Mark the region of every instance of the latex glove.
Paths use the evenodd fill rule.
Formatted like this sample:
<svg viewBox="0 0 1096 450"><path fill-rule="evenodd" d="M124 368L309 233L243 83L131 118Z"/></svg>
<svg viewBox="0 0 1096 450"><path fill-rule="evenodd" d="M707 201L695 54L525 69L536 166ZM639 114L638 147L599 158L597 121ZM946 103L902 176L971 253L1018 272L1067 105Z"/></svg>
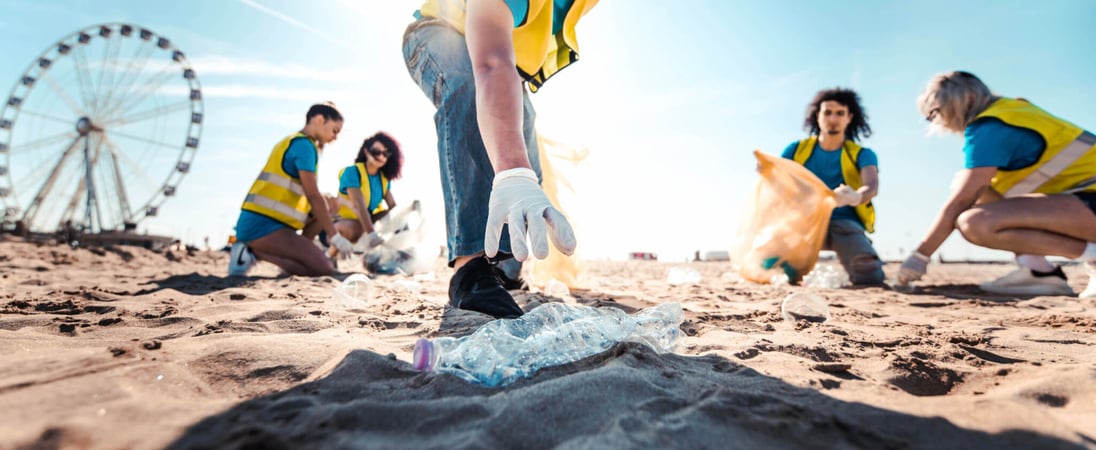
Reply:
<svg viewBox="0 0 1096 450"><path fill-rule="evenodd" d="M526 167L507 170L496 174L490 196L488 218L485 231L485 252L488 257L494 257L497 253L503 225L508 223L512 253L519 262L528 259L529 251L526 241L526 232L532 244L532 253L539 259L546 258L549 252L548 237L557 249L568 255L572 254L577 243L569 222L551 203L540 186L534 172Z"/></svg>
<svg viewBox="0 0 1096 450"><path fill-rule="evenodd" d="M337 233L329 240L332 246L336 248L342 255L348 257L353 254L353 244L346 238L340 234Z"/></svg>
<svg viewBox="0 0 1096 450"><path fill-rule="evenodd" d="M842 184L833 190L837 202L836 207L847 206L854 206L860 204L862 199L861 193L844 184Z"/></svg>
<svg viewBox="0 0 1096 450"><path fill-rule="evenodd" d="M384 239L378 232L374 231L368 234L365 238L365 242L368 248L372 248L381 245L386 241Z"/></svg>
<svg viewBox="0 0 1096 450"><path fill-rule="evenodd" d="M916 251L914 251L906 260L902 265L897 276L898 283L905 286L911 282L919 280L925 275L930 258Z"/></svg>

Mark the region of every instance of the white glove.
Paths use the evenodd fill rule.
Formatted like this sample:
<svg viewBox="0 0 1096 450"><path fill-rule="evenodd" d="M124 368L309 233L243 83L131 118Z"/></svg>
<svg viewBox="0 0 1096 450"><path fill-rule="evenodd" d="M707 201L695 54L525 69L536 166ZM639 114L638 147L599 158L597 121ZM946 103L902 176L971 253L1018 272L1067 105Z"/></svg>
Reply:
<svg viewBox="0 0 1096 450"><path fill-rule="evenodd" d="M368 234L365 238L365 242L368 248L372 248L381 245L386 241L384 239L378 232L374 231Z"/></svg>
<svg viewBox="0 0 1096 450"><path fill-rule="evenodd" d="M923 255L915 250L906 260L902 265L897 276L897 280L900 285L907 285L911 282L919 280L924 276L927 270L927 266L930 260L929 256Z"/></svg>
<svg viewBox="0 0 1096 450"><path fill-rule="evenodd" d="M488 220L486 225L484 246L486 255L493 258L497 254L503 225L508 223L512 253L518 261L525 261L529 255L526 237L527 232L532 245L532 253L539 259L546 258L549 252L547 237L550 237L556 248L567 255L572 254L576 246L576 239L567 219L551 204L539 184L535 172L526 168L504 170L495 176L489 202Z"/></svg>
<svg viewBox="0 0 1096 450"><path fill-rule="evenodd" d="M335 247L341 254L345 256L349 256L353 254L353 244L346 238L340 234L336 233L330 240L331 245Z"/></svg>
<svg viewBox="0 0 1096 450"><path fill-rule="evenodd" d="M842 184L833 190L837 202L836 207L846 206L853 206L861 204L862 197L861 193L844 184Z"/></svg>

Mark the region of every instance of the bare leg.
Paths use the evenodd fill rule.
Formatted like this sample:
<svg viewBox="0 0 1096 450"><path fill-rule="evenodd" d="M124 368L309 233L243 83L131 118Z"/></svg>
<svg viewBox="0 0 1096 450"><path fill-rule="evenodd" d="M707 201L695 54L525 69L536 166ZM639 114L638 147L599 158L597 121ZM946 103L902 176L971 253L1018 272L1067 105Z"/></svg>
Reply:
<svg viewBox="0 0 1096 450"><path fill-rule="evenodd" d="M1053 255L1076 258L1082 254L1087 242L1096 241L1096 215L1076 196L1068 194L1047 195L1043 194L1033 194L984 204L971 209L961 214L956 226L967 240L977 245L1020 253L1043 255Z"/></svg>
<svg viewBox="0 0 1096 450"><path fill-rule="evenodd" d="M283 228L258 239L248 242L249 248L262 259L274 263L290 274L310 276L331 275L335 270L331 263L321 250L314 245L310 239L298 235L291 229Z"/></svg>
<svg viewBox="0 0 1096 450"><path fill-rule="evenodd" d="M287 273L296 274L302 274L308 272L308 268L302 264L294 260L277 255L261 252L253 251L259 260L266 261L276 265Z"/></svg>
<svg viewBox="0 0 1096 450"><path fill-rule="evenodd" d="M340 219L334 224L339 233L349 240L350 242L355 243L359 240L363 233L363 226L356 220Z"/></svg>

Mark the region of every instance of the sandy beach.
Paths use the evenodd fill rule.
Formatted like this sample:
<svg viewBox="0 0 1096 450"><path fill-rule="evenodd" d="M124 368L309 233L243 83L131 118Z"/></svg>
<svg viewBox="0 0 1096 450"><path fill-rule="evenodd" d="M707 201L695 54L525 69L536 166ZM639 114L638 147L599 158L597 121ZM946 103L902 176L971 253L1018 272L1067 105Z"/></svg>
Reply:
<svg viewBox="0 0 1096 450"><path fill-rule="evenodd" d="M737 279L727 262L585 261L585 286L560 299L534 290L516 295L524 310L559 301L634 311L664 302L680 302L685 311L684 334L673 354L660 355L639 344L624 344L576 363L546 369L504 388L487 388L447 375L416 372L409 363L415 339L465 335L491 318L445 307L449 270L440 258L433 273L375 278L372 298L362 308L345 309L331 298L342 277L278 278L275 266L261 263L249 278L225 279L227 252L174 249L159 253L135 247L77 248L26 243L7 236L0 246L0 448L692 448L1089 448L1096 447L1096 302L1072 297L1015 298L982 294L976 284L1012 270L1005 264L936 264L913 292L884 289L820 289L752 284ZM833 319L821 324L784 322L779 307L783 297L807 289L826 299ZM668 284L673 267L700 274L698 283ZM1065 267L1073 288L1079 292L1088 282L1079 265ZM898 267L889 263L885 270L892 278Z"/></svg>

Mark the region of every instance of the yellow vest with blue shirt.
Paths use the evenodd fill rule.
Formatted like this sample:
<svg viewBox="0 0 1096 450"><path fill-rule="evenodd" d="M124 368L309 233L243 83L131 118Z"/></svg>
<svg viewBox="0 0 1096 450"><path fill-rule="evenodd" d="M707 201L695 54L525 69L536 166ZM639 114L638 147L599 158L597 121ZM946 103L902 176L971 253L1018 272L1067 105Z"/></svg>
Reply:
<svg viewBox="0 0 1096 450"><path fill-rule="evenodd" d="M854 190L858 189L863 185L858 164L858 160L862 147L851 140L846 140L842 147L841 171L845 184ZM792 159L801 165L805 165L813 152L818 141L817 135L799 141ZM873 204L869 201L854 207L857 216L861 221L867 232L874 232L875 213Z"/></svg>
<svg viewBox="0 0 1096 450"><path fill-rule="evenodd" d="M371 202L372 196L370 178L365 163L359 162L353 166L349 166L339 171L340 186L339 195L339 209L337 213L339 218L344 219L357 220L359 217L357 213L353 202L347 192L347 189L354 188L360 188L367 208ZM381 183L380 201L369 213L376 214L385 210L388 206L384 201L384 197L388 193L390 182L388 178L382 173L378 172ZM341 181L346 170L357 170L359 177L359 186L343 186Z"/></svg>
<svg viewBox="0 0 1096 450"><path fill-rule="evenodd" d="M1043 139L1044 147L1041 156L1032 165L1014 170L1000 169L991 181L991 187L1006 198L1031 193L1041 193L1048 194L1078 192L1096 192L1096 136L1073 124L1052 115L1025 100L1002 97L993 102L990 106L976 116L972 124L984 120L998 120L1008 125L1033 131Z"/></svg>
<svg viewBox="0 0 1096 450"><path fill-rule="evenodd" d="M275 146L262 170L250 189L241 208L275 220L295 230L303 229L311 208L298 176L289 175L283 166L286 153L295 140L306 139L319 157L319 151L315 141L300 132L283 139Z"/></svg>
<svg viewBox="0 0 1096 450"><path fill-rule="evenodd" d="M506 0L510 5L512 12L520 10L519 6L525 6L525 14L519 21L516 17L513 33L513 44L516 60L516 68L534 93L552 76L578 59L578 44L575 27L579 19L597 4L598 0L515 0ZM465 29L465 0L426 0L416 15L424 17L431 17L443 20L464 35ZM556 9L559 5L564 6L562 20L557 17Z"/></svg>

